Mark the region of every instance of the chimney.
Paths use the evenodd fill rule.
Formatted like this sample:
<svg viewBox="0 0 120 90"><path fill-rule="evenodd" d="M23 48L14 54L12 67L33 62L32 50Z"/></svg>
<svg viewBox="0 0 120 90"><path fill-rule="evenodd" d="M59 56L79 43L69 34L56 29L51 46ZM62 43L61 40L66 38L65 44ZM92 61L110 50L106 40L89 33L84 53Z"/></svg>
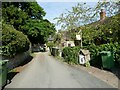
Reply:
<svg viewBox="0 0 120 90"><path fill-rule="evenodd" d="M104 20L106 16L106 13L104 9L101 9L100 16L100 20Z"/></svg>

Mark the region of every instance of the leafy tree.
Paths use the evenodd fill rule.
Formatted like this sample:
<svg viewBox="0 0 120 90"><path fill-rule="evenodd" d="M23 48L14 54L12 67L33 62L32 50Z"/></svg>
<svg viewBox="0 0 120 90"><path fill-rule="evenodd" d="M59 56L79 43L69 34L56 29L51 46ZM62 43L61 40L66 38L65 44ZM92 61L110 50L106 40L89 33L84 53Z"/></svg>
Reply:
<svg viewBox="0 0 120 90"><path fill-rule="evenodd" d="M40 20L42 21L38 20L30 20L32 19L29 20L25 23L27 24L23 26L20 28L24 31L21 31L25 33L24 34L28 35L28 37L32 43L38 43L45 44L43 43L47 42L47 40L48 36L52 33L53 35L55 31L54 24L51 23L47 20Z"/></svg>
<svg viewBox="0 0 120 90"><path fill-rule="evenodd" d="M32 43L45 43L47 40L49 34L50 36L50 34L55 32L55 30L54 25L47 20L44 20L43 17L46 13L44 12L43 8L38 5L37 2L3 2L2 6L3 22L5 22L9 24L13 25L13 27L17 30L21 31L28 36L28 37Z"/></svg>
<svg viewBox="0 0 120 90"><path fill-rule="evenodd" d="M87 7L86 4L87 3L80 4L82 3L78 3L77 6L72 7L72 10L71 11L67 10L66 13L62 13L60 16L55 18L57 21L57 25L61 25L61 28L65 30L74 30L80 26L89 22L90 20L91 15L90 17L91 14L90 11L91 13L91 8Z"/></svg>
<svg viewBox="0 0 120 90"><path fill-rule="evenodd" d="M98 40L103 41L99 44L110 43L120 42L120 38L119 34L120 30L119 28L120 22L119 23L120 18L120 14L118 14L116 15L105 19L104 22L100 22L100 21L87 25L86 25L82 27L83 33L83 40L84 38L83 43L86 44L90 44L95 43L94 40L96 39L100 39Z"/></svg>
<svg viewBox="0 0 120 90"><path fill-rule="evenodd" d="M107 14L108 17L109 15L109 17L120 13L120 7L119 9L120 5L120 1L118 0L115 1L111 0L109 2L105 1L101 2L96 3L98 4L93 8L94 12L95 10L94 15L99 14L97 13L101 10L100 9L104 8Z"/></svg>
<svg viewBox="0 0 120 90"><path fill-rule="evenodd" d="M58 33L54 35L54 43L58 46L60 47L61 39L62 38L60 33Z"/></svg>
<svg viewBox="0 0 120 90"><path fill-rule="evenodd" d="M82 30L81 26L83 26L92 22L96 20L97 19L93 17L95 16L92 8L90 7L85 3L78 3L77 6L72 7L72 10L71 11L69 10L66 11L66 13L62 13L60 16L55 18L57 21L57 25L61 25L61 29L64 30L68 30L69 34L69 35L73 41L75 39L75 35L81 30ZM81 33L83 32L79 33L79 34L83 34Z"/></svg>
<svg viewBox="0 0 120 90"><path fill-rule="evenodd" d="M2 16L5 22L6 22L14 26L17 30L21 30L20 27L25 24L25 21L31 18L32 19L38 19L42 20L43 16L45 16L45 11L44 13L43 8L40 7L37 3L38 2L3 2L2 5Z"/></svg>
<svg viewBox="0 0 120 90"><path fill-rule="evenodd" d="M79 32L81 29L82 31L82 37L85 44L89 44L94 43L94 39L103 39L103 37L105 41L109 40L110 42L113 41L117 41L119 36L118 34L119 32L118 26L120 24L118 23L119 21L118 17L114 17L110 22L110 20L106 20L109 22L101 23L96 23L95 25L94 22L98 20L98 15L100 11L103 7L106 9L107 13L107 15L112 16L118 14L120 9L118 8L120 4L120 1L116 2L109 1L111 2L98 2L98 3L95 7L91 8L90 6L86 6L86 3L80 4L82 3L78 3L78 5L73 7L71 11L69 10L66 11L66 13L62 13L59 17L55 18L57 21L57 25L61 25L61 28L65 30L68 30L69 34L72 39L75 39L75 34ZM90 23L94 24L93 25L88 24ZM111 35L110 32L113 32ZM115 39L116 34L117 36ZM108 23L110 24L105 24ZM117 19L114 19L115 18ZM113 31L114 30L116 31Z"/></svg>

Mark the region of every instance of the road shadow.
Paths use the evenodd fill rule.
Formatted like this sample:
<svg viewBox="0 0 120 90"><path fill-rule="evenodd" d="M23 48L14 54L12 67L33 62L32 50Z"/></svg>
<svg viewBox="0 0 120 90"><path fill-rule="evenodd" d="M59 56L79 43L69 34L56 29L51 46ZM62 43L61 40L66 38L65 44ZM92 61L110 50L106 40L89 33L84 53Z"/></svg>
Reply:
<svg viewBox="0 0 120 90"><path fill-rule="evenodd" d="M16 67L14 68L20 67L18 66L23 66L29 63L33 58L30 54L24 61L25 62L23 62ZM8 75L8 79L10 80L18 73L20 72L12 71L14 72L9 72Z"/></svg>
<svg viewBox="0 0 120 90"><path fill-rule="evenodd" d="M117 76L120 81L120 67L116 67L112 69L111 72Z"/></svg>
<svg viewBox="0 0 120 90"><path fill-rule="evenodd" d="M20 72L9 72L8 74L7 72L7 77L6 84L3 86L2 86L1 90L4 90L6 85L10 84L11 83L14 76Z"/></svg>
<svg viewBox="0 0 120 90"><path fill-rule="evenodd" d="M33 56L29 55L28 58L25 59L24 62L23 62L19 65L18 64L18 68L20 66L23 66L30 62L33 58Z"/></svg>
<svg viewBox="0 0 120 90"><path fill-rule="evenodd" d="M23 62L13 69L13 71L8 72L7 75L7 81L6 85L2 88L3 90L5 86L11 83L13 78L19 73L20 73L20 71L16 71L16 69L14 72L14 69L19 67L22 66L23 66L29 63L33 58L30 54L28 57L28 58L25 59L24 62Z"/></svg>
<svg viewBox="0 0 120 90"><path fill-rule="evenodd" d="M8 80L7 84L10 84L15 75L19 73L20 72L9 72L7 75L7 80Z"/></svg>
<svg viewBox="0 0 120 90"><path fill-rule="evenodd" d="M111 72L115 75L116 75L116 76L118 79L118 90L120 90L120 66L116 66L118 67L113 68Z"/></svg>
<svg viewBox="0 0 120 90"><path fill-rule="evenodd" d="M118 62L115 62L115 66L113 68L109 69L103 69L110 72L114 74L115 76L116 74L116 78L117 76L120 81L120 67Z"/></svg>

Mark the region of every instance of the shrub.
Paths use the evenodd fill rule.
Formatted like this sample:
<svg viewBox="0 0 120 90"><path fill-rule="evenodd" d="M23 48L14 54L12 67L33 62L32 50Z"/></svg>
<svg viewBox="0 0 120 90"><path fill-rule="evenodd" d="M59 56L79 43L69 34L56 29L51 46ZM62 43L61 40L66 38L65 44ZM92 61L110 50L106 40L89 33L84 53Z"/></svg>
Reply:
<svg viewBox="0 0 120 90"><path fill-rule="evenodd" d="M51 47L55 47L56 46L55 43L51 42L49 42L48 41L47 46L51 48Z"/></svg>
<svg viewBox="0 0 120 90"><path fill-rule="evenodd" d="M16 30L11 26L6 24L2 24L2 47L1 45L2 51L2 55L8 57L14 57L16 54L24 52L28 50L29 49L29 45L30 43L28 38L23 33Z"/></svg>
<svg viewBox="0 0 120 90"><path fill-rule="evenodd" d="M71 63L79 64L78 63L78 58L80 47L65 47L63 50L63 58L64 58L66 62Z"/></svg>
<svg viewBox="0 0 120 90"><path fill-rule="evenodd" d="M90 61L91 65L99 67L101 66L100 58L101 60L99 52L100 53L102 51L112 51L110 52L114 53L114 58L116 62L120 63L120 45L117 43L111 43L107 44L104 44L97 46L93 44L93 45L82 47L88 49L90 52L91 56L91 60Z"/></svg>

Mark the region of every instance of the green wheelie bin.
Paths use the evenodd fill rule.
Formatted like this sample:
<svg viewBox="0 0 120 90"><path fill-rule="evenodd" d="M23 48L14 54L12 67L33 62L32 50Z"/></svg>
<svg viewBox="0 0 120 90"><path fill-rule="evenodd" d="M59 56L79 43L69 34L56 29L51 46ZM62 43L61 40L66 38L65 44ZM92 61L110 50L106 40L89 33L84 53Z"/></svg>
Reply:
<svg viewBox="0 0 120 90"><path fill-rule="evenodd" d="M8 60L0 60L0 86L1 88L7 84L7 72L8 74L7 64Z"/></svg>
<svg viewBox="0 0 120 90"><path fill-rule="evenodd" d="M100 52L100 53L102 61L102 67L108 69L112 69L114 67L115 63L114 56L113 58L113 53L110 51L104 51Z"/></svg>

